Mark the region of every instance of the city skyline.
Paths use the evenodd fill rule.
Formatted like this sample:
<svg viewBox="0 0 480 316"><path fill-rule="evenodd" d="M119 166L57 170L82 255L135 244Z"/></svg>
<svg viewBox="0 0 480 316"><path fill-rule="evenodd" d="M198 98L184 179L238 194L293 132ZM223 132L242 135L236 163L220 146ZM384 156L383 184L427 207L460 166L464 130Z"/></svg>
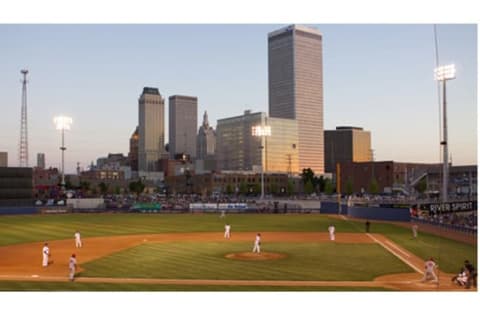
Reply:
<svg viewBox="0 0 480 316"><path fill-rule="evenodd" d="M0 103L5 111L0 120L2 128L2 151L9 152L9 166L18 165L18 149L21 96L20 69L29 68L28 107L30 166L37 152L44 152L49 166L59 167L60 163L60 138L52 123L53 115L65 114L73 117L72 130L66 133L66 172L74 172L78 160L84 168L99 157L116 152L128 153L129 138L138 121L138 94L145 86L157 87L164 98L175 94L194 95L198 97L198 113L208 111L211 125L215 126L218 119L240 115L245 110L268 112L268 82L267 39L268 33L285 26L277 24L265 25L246 24L239 25L0 25L0 38L7 49L0 60L2 93ZM439 162L438 107L436 84L433 80L434 52L433 25L319 25L311 25L323 33L324 93L324 130L343 125L361 126L372 133L372 147L375 151L375 160L393 160L403 162ZM455 62L458 70L457 79L449 83L448 100L449 124L449 149L455 165L475 164L477 160L476 101L476 55L476 25L438 25L440 64ZM164 143L168 142L168 122L166 122ZM30 43L30 50L23 48L26 42ZM202 124L199 115L196 129ZM159 39L159 44L152 40L152 36ZM196 49L184 50L187 45Z"/></svg>

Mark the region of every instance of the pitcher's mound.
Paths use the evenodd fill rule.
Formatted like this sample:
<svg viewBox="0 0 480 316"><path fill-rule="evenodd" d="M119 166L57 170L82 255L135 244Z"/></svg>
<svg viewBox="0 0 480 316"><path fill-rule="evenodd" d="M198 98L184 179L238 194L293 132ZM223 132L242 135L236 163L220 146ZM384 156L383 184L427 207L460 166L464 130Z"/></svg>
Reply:
<svg viewBox="0 0 480 316"><path fill-rule="evenodd" d="M259 253L247 252L243 252L241 253L235 253L227 254L225 257L229 259L246 260L274 260L284 258L287 256L284 254L279 253L263 252Z"/></svg>

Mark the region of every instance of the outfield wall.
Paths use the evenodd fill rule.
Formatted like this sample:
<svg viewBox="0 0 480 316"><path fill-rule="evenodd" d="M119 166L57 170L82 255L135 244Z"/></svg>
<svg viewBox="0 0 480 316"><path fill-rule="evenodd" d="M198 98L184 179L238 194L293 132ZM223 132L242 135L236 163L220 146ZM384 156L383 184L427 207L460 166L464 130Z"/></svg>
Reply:
<svg viewBox="0 0 480 316"><path fill-rule="evenodd" d="M395 221L402 221L406 222L410 221L410 212L409 208L396 208L374 207L354 207L348 207L348 216L355 218L359 218L376 220Z"/></svg>
<svg viewBox="0 0 480 316"><path fill-rule="evenodd" d="M35 207L0 207L0 215L27 215L38 214L38 209Z"/></svg>

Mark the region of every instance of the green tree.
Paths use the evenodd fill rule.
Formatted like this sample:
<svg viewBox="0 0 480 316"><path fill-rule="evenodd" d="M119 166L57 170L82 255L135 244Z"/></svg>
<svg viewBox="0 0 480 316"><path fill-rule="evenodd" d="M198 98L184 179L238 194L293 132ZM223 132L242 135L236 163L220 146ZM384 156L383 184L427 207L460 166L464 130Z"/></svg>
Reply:
<svg viewBox="0 0 480 316"><path fill-rule="evenodd" d="M353 191L353 182L351 178L349 177L346 183L346 194L348 195L352 195Z"/></svg>
<svg viewBox="0 0 480 316"><path fill-rule="evenodd" d="M287 195L290 196L294 194L295 188L294 190L294 185L293 180L289 179L287 185Z"/></svg>
<svg viewBox="0 0 480 316"><path fill-rule="evenodd" d="M246 195L248 191L248 187L246 183L247 182L242 181L239 185L239 193L242 195Z"/></svg>
<svg viewBox="0 0 480 316"><path fill-rule="evenodd" d="M261 184L257 183L255 183L253 187L253 190L254 194L259 195L257 194L261 194Z"/></svg>
<svg viewBox="0 0 480 316"><path fill-rule="evenodd" d="M132 193L133 192L137 194L141 194L144 191L145 187L145 186L142 181L138 180L139 181L134 181L129 183L129 189Z"/></svg>
<svg viewBox="0 0 480 316"><path fill-rule="evenodd" d="M98 186L100 190L101 194L105 195L107 193L109 185L104 183L105 182L101 182Z"/></svg>
<svg viewBox="0 0 480 316"><path fill-rule="evenodd" d="M313 193L314 192L314 188L312 182L313 181L308 180L304 185L304 190L305 194L308 194L309 195Z"/></svg>
<svg viewBox="0 0 480 316"><path fill-rule="evenodd" d="M324 192L325 188L325 180L323 176L319 176L321 177L315 177L313 183L316 188L318 191L319 192Z"/></svg>
<svg viewBox="0 0 480 316"><path fill-rule="evenodd" d="M114 194L118 194L116 195L120 194L120 190L121 191L119 186L117 185L115 188L114 192L116 193Z"/></svg>
<svg viewBox="0 0 480 316"><path fill-rule="evenodd" d="M378 183L376 179L374 178L372 178L369 186L369 193L373 194L377 194L379 189Z"/></svg>
<svg viewBox="0 0 480 316"><path fill-rule="evenodd" d="M332 181L330 179L326 179L325 181L324 190L325 194L331 195L334 191L334 187Z"/></svg>
<svg viewBox="0 0 480 316"><path fill-rule="evenodd" d="M229 196L230 195L233 193L233 188L231 184L229 182L226 187L226 192Z"/></svg>
<svg viewBox="0 0 480 316"><path fill-rule="evenodd" d="M302 171L301 175L303 183L306 184L309 180L313 184L315 180L314 179L314 173L312 169L310 168L304 168Z"/></svg>

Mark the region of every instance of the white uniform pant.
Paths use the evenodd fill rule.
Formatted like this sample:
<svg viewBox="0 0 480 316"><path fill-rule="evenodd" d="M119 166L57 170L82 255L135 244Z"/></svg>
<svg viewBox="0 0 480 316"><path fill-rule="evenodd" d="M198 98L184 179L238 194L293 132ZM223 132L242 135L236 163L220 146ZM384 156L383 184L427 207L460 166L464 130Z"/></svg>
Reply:
<svg viewBox="0 0 480 316"><path fill-rule="evenodd" d="M70 268L69 279L69 280L73 281L74 280L75 272L75 268Z"/></svg>
<svg viewBox="0 0 480 316"><path fill-rule="evenodd" d="M224 238L229 239L230 237L230 232L226 231L224 234Z"/></svg>
<svg viewBox="0 0 480 316"><path fill-rule="evenodd" d="M43 255L43 261L42 263L43 267L47 267L48 265L48 257L49 259L48 255L44 254Z"/></svg>
<svg viewBox="0 0 480 316"><path fill-rule="evenodd" d="M256 253L254 252L260 253L260 245L259 243L255 243L254 247L252 251L252 252Z"/></svg>
<svg viewBox="0 0 480 316"><path fill-rule="evenodd" d="M330 240L333 241L335 240L335 234L334 233L330 233Z"/></svg>
<svg viewBox="0 0 480 316"><path fill-rule="evenodd" d="M76 248L81 248L82 246L82 244L81 239L77 239L75 240Z"/></svg>
<svg viewBox="0 0 480 316"><path fill-rule="evenodd" d="M433 280L434 282L438 282L438 279L434 271L428 272L429 271L425 272L423 278L422 277L421 282L424 282L429 280Z"/></svg>

